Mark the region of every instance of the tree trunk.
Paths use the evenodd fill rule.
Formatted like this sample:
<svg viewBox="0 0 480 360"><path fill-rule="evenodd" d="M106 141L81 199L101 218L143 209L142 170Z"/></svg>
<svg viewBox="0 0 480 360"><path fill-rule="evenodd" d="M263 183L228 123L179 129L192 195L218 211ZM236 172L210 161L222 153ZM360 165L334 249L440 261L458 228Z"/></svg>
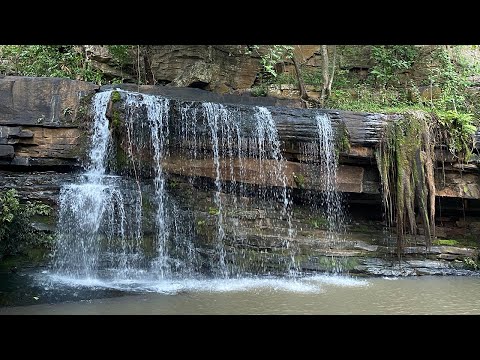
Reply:
<svg viewBox="0 0 480 360"><path fill-rule="evenodd" d="M325 101L328 97L329 91L328 92L329 80L329 66L328 52L327 45L321 45L322 58L323 64L322 69L323 79L323 83L320 101L321 102L321 106L324 106L325 102Z"/></svg>
<svg viewBox="0 0 480 360"><path fill-rule="evenodd" d="M333 81L335 69L336 59L336 45L334 45L333 50L333 59L331 69L331 71L328 83L327 92L327 99L329 95L330 95Z"/></svg>
<svg viewBox="0 0 480 360"><path fill-rule="evenodd" d="M301 76L301 71L297 61L295 55L292 55L292 60L294 64L295 67L296 75L299 85L300 97L302 100L306 101L310 98L309 97L306 91L304 82Z"/></svg>
<svg viewBox="0 0 480 360"><path fill-rule="evenodd" d="M143 55L145 74L146 84L149 85L155 85L155 82L154 75L151 68L150 53L150 45L149 47L148 45L143 47Z"/></svg>

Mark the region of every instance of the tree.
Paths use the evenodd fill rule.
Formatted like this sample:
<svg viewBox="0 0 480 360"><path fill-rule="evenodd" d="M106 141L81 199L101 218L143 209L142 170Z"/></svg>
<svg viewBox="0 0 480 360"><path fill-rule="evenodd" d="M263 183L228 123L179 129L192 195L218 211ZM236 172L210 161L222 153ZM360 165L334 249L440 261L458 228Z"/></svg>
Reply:
<svg viewBox="0 0 480 360"><path fill-rule="evenodd" d="M323 80L321 96L319 101L310 97L306 91L305 82L302 73L302 66L305 64L300 62L295 53L293 46L287 45L270 45L264 53L260 55L263 71L273 77L277 77L277 73L276 66L278 63L291 61L293 63L295 70L295 76L297 81L300 94L300 98L304 103L307 108L310 105L323 107L331 92L332 85L336 66L336 45L331 45L331 51L333 51L333 59L330 61L328 45L321 45L322 65L322 74ZM260 54L258 44L251 47Z"/></svg>
<svg viewBox="0 0 480 360"><path fill-rule="evenodd" d="M321 102L321 106L324 106L325 102L330 95L334 76L336 59L336 45L333 45L333 59L330 65L328 51L327 45L321 45L321 50L323 63L322 67L323 79L323 83L320 104Z"/></svg>

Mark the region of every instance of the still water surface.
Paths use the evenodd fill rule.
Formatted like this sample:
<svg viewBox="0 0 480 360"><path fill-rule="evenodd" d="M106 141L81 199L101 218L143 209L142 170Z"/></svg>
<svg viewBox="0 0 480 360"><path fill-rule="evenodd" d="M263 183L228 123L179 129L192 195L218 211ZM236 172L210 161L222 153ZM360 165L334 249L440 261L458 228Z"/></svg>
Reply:
<svg viewBox="0 0 480 360"><path fill-rule="evenodd" d="M299 279L237 279L158 281L153 283L106 284L101 282L63 285L56 278L57 286L44 287L44 296L61 291L65 294L80 294L79 301L62 301L23 306L8 306L0 307L0 314L175 314L194 315L205 314L238 315L263 314L267 315L286 314L296 315L301 314L443 314L455 315L466 314L480 314L480 277L454 276L429 276L406 278L358 278L354 277L321 275ZM98 298L98 293L107 288L116 290L115 296ZM96 295L85 299L86 289ZM63 298L73 299L73 296Z"/></svg>

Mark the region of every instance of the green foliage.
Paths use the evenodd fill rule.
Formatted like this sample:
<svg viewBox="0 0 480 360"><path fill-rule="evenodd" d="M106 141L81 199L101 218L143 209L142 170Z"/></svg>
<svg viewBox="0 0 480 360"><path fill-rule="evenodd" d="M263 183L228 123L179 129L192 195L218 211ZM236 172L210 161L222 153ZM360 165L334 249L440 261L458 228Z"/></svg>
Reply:
<svg viewBox="0 0 480 360"><path fill-rule="evenodd" d="M431 238L435 233L435 209L434 152L434 128L426 112L411 112L405 114L403 118L388 124L385 134L376 151L376 158L381 180L383 201L386 214L386 219L389 226L396 225L397 243L397 252L399 256L403 253L403 248L405 244L405 234L409 233L415 236L417 232L416 210L419 214L423 224L425 240L428 247L431 243Z"/></svg>
<svg viewBox="0 0 480 360"><path fill-rule="evenodd" d="M37 215L50 216L51 207L40 202L32 202L28 201L24 204L20 203L16 189L11 189L0 194L0 256L7 255L14 255L22 252L28 247L43 244L50 239L47 235L39 233L30 224L33 216Z"/></svg>
<svg viewBox="0 0 480 360"><path fill-rule="evenodd" d="M337 68L335 72L335 75L332 84L332 89L340 89L354 86L358 81L358 79L350 75L349 71L350 70L346 69Z"/></svg>
<svg viewBox="0 0 480 360"><path fill-rule="evenodd" d="M388 85L398 85L398 74L411 68L418 56L418 48L414 45L383 45L379 46L371 46L371 54L376 64L371 69L370 73L374 76L378 84L384 87Z"/></svg>
<svg viewBox="0 0 480 360"><path fill-rule="evenodd" d="M277 74L277 76L269 81L269 83L274 84L292 84L298 86L298 81L297 77L293 74L288 72L284 72Z"/></svg>
<svg viewBox="0 0 480 360"><path fill-rule="evenodd" d="M267 51L261 54L259 45L251 45L246 48L245 54L250 54L254 52L260 55L260 59L262 67L264 73L273 77L277 77L276 65L284 61L289 57L293 56L293 46L289 45L267 45Z"/></svg>
<svg viewBox="0 0 480 360"><path fill-rule="evenodd" d="M64 108L62 112L65 117L72 116L73 114L73 109L69 107L65 107L67 108Z"/></svg>
<svg viewBox="0 0 480 360"><path fill-rule="evenodd" d="M6 73L11 75L28 76L62 77L93 82L99 84L105 83L104 77L100 71L92 67L86 60L83 55L75 50L73 45L2 45L0 48L0 73Z"/></svg>
<svg viewBox="0 0 480 360"><path fill-rule="evenodd" d="M473 137L477 129L476 122L472 114L458 113L449 109L449 111L436 111L437 119L445 135L444 138L446 139L450 152L463 160L467 161L471 155L474 140Z"/></svg>
<svg viewBox="0 0 480 360"><path fill-rule="evenodd" d="M327 102L327 108L333 108L354 111L369 112L392 113L403 113L410 110L429 110L430 108L419 102L415 103L411 99L408 91L404 89L396 89L392 88L384 89L375 89L365 84L358 84L349 88L332 88L332 92Z"/></svg>
<svg viewBox="0 0 480 360"><path fill-rule="evenodd" d="M268 95L268 89L266 85L264 84L260 85L251 87L251 95L255 97L264 97Z"/></svg>
<svg viewBox="0 0 480 360"><path fill-rule="evenodd" d="M468 76L475 74L476 70L476 66L465 61L465 59L457 53L457 57L455 61L446 47L443 46L436 48L432 55L433 60L439 65L430 68L428 77L430 84L439 86L442 90L440 98L435 100L432 104L433 107L443 110L467 111L471 111L465 95L465 90L470 84ZM453 53L459 48L452 48Z"/></svg>
<svg viewBox="0 0 480 360"><path fill-rule="evenodd" d="M473 270L475 270L475 271L479 269L479 266L475 260L470 257L465 257L463 260L466 268Z"/></svg>
<svg viewBox="0 0 480 360"><path fill-rule="evenodd" d="M301 73L301 78L305 85L311 85L321 90L323 83L323 77L321 69L317 68L312 69L308 68L304 68ZM294 73L283 72L281 73L277 73L276 77L268 79L268 84L290 84L298 86L298 79Z"/></svg>
<svg viewBox="0 0 480 360"><path fill-rule="evenodd" d="M134 52L132 51L133 47L132 45L108 45L107 48L115 66L124 71L130 67L131 68L134 62ZM124 79L121 77L114 77L109 83L116 84L120 84L124 82Z"/></svg>
<svg viewBox="0 0 480 360"><path fill-rule="evenodd" d="M469 113L480 118L480 109L477 105L479 100L475 92L467 91L471 84L470 77L480 72L480 62L465 58L462 52L462 46L436 46L429 50L422 52L421 47L412 45L385 46L371 46L371 57L374 63L367 76L362 77L345 69L337 69L332 88L332 93L326 104L327 107L356 111L391 113L401 113L414 109L439 112L452 110L459 113ZM430 98L423 97L419 88L422 84L437 90L436 94ZM423 83L415 83L411 75L414 70L426 78ZM345 46L342 52L349 51L350 47ZM428 92L424 87L423 93Z"/></svg>
<svg viewBox="0 0 480 360"><path fill-rule="evenodd" d="M180 184L174 179L169 179L168 181L168 185L171 189L175 189Z"/></svg>
<svg viewBox="0 0 480 360"><path fill-rule="evenodd" d="M108 45L107 47L109 52L113 59L118 65L123 66L131 62L132 61L131 46L132 45Z"/></svg>
<svg viewBox="0 0 480 360"><path fill-rule="evenodd" d="M261 56L261 63L265 72L272 75L273 77L277 77L277 72L275 67L277 63L281 62L285 60L285 58L291 57L293 53L293 46L287 45L271 45L268 52Z"/></svg>
<svg viewBox="0 0 480 360"><path fill-rule="evenodd" d="M305 85L311 85L315 87L320 91L323 85L323 76L322 72L320 68L311 69L305 68L301 73L301 77ZM296 82L298 82L297 79Z"/></svg>

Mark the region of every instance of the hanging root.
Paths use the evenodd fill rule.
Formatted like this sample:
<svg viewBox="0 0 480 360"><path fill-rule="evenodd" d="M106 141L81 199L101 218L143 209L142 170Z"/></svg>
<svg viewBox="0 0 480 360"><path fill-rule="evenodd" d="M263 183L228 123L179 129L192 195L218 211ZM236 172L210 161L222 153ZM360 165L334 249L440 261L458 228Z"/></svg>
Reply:
<svg viewBox="0 0 480 360"><path fill-rule="evenodd" d="M392 226L396 225L397 233L397 254L401 256L405 243L405 236L408 232L415 237L417 233L416 212L418 212L424 229L425 246L430 247L432 238L435 234L435 194L434 171L434 147L432 131L426 113L415 111L405 114L403 119L390 123L387 127L383 138L376 151L376 159L381 179L383 204L385 209L387 225Z"/></svg>

